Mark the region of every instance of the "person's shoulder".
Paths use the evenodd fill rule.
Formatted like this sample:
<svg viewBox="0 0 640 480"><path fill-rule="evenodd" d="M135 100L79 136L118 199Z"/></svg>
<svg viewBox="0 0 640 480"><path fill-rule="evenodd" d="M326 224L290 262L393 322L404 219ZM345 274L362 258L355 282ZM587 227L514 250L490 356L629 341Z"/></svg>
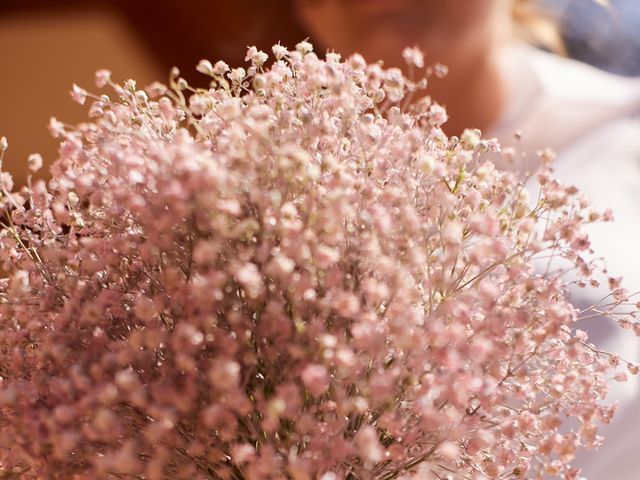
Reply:
<svg viewBox="0 0 640 480"><path fill-rule="evenodd" d="M610 73L579 61L557 55L527 46L519 46L518 53L533 70L540 85L547 94L569 101L611 107L618 107L623 110L638 111L640 107L640 77L626 77Z"/></svg>
<svg viewBox="0 0 640 480"><path fill-rule="evenodd" d="M615 75L580 62L542 51L526 45L511 45L503 57L509 93L507 107L502 117L489 133L499 138L503 146L516 146L531 159L535 158L535 152L549 147L567 159L572 151L580 151L584 162L603 157L610 158L611 148L611 138L623 139L625 154L630 158L640 158L640 79ZM589 146L588 160L584 160L582 146ZM515 131L523 132L517 141L512 137Z"/></svg>

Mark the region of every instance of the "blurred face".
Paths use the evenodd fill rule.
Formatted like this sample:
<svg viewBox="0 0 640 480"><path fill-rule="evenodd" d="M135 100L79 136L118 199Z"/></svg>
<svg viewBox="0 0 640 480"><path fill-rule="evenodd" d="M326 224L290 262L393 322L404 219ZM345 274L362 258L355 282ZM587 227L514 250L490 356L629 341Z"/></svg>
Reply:
<svg viewBox="0 0 640 480"><path fill-rule="evenodd" d="M388 66L402 66L401 52L405 46L418 46L426 53L427 63L443 62L453 70L473 56L480 55L491 49L492 43L506 35L510 20L510 0L294 0L297 15L319 47L334 49L341 54L362 53L368 61L383 59Z"/></svg>

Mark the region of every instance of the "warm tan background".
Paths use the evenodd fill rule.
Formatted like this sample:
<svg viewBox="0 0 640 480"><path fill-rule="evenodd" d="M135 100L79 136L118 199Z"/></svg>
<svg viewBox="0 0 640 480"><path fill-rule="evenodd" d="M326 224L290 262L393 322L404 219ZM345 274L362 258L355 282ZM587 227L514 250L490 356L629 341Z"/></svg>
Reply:
<svg viewBox="0 0 640 480"><path fill-rule="evenodd" d="M46 126L51 115L71 125L86 119L86 108L71 102L68 92L74 82L95 92L93 73L100 68L109 68L117 81L133 77L142 87L156 80L165 80L171 66L178 65L186 76L196 82L204 80L193 69L200 58L221 59L243 65L244 46L255 44L267 47L281 38L289 44L304 37L287 15L286 1L237 0L233 2L190 0L85 0L71 1L0 0L0 136L8 137L10 146L5 159L5 169L13 173L18 184L24 182L26 175L26 158L31 153L40 152L48 165L56 158L57 144L49 135ZM264 12L269 7L269 18Z"/></svg>

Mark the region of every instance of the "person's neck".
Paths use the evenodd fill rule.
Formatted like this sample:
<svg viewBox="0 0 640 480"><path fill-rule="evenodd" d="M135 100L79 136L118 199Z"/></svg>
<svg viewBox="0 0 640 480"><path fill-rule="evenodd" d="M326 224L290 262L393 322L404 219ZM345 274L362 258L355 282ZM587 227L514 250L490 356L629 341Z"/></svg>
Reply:
<svg viewBox="0 0 640 480"><path fill-rule="evenodd" d="M465 128L478 128L484 132L498 121L506 105L507 99L507 87L503 72L500 66L499 48L482 56L475 57L473 62L461 63L449 67L449 74L443 79L432 79L427 92L433 99L446 108L449 118L443 129L449 135L460 135Z"/></svg>

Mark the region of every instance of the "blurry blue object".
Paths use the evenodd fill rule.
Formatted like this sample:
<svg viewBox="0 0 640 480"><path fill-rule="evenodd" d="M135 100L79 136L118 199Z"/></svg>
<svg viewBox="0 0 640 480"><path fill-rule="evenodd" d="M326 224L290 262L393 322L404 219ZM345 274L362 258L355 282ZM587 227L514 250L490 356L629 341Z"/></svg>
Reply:
<svg viewBox="0 0 640 480"><path fill-rule="evenodd" d="M544 7L559 19L567 46L569 56L615 73L631 76L640 75L640 0L610 0L611 7L607 8L597 2L588 0L541 0Z"/></svg>

